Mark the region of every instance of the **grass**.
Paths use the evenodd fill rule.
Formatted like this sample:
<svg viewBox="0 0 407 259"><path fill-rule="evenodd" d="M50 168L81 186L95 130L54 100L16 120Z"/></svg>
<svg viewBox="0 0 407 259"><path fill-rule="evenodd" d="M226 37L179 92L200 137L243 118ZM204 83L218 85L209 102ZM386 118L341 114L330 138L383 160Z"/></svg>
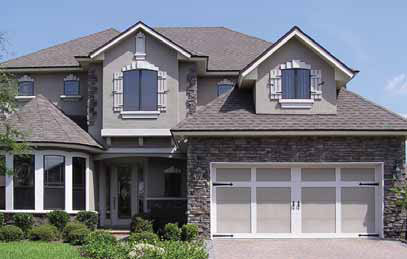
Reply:
<svg viewBox="0 0 407 259"><path fill-rule="evenodd" d="M78 248L72 246L68 244L60 243L33 242L28 241L21 242L0 243L0 258L5 259L18 259L22 258L27 259L69 259L84 259L80 254Z"/></svg>

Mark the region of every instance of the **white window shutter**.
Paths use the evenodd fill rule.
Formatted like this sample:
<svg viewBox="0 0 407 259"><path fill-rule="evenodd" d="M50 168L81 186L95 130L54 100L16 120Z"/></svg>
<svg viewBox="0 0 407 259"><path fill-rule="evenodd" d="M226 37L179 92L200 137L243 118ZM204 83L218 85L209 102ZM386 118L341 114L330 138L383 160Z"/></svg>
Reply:
<svg viewBox="0 0 407 259"><path fill-rule="evenodd" d="M113 76L113 111L117 112L122 111L123 107L123 73L121 72L115 72Z"/></svg>
<svg viewBox="0 0 407 259"><path fill-rule="evenodd" d="M167 95L168 91L167 86L167 73L163 71L158 71L158 96L157 94L158 100L158 110L162 112L167 110Z"/></svg>
<svg viewBox="0 0 407 259"><path fill-rule="evenodd" d="M311 98L317 100L318 100L322 98L322 83L321 70L311 70Z"/></svg>
<svg viewBox="0 0 407 259"><path fill-rule="evenodd" d="M281 70L279 69L275 69L270 71L269 75L270 94L270 98L273 100L277 100L282 98L282 89Z"/></svg>

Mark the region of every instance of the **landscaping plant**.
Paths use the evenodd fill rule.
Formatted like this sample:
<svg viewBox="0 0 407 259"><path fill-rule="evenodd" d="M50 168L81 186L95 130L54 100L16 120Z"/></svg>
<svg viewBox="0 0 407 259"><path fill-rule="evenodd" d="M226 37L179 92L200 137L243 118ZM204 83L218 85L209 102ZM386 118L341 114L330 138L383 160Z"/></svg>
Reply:
<svg viewBox="0 0 407 259"><path fill-rule="evenodd" d="M88 211L80 211L77 215L75 219L80 222L86 225L92 231L96 229L98 222L98 216L96 212Z"/></svg>
<svg viewBox="0 0 407 259"><path fill-rule="evenodd" d="M15 213L13 217L14 225L20 228L24 233L25 236L26 234L26 237L33 226L33 218L32 214L22 213L17 213L16 215Z"/></svg>
<svg viewBox="0 0 407 259"><path fill-rule="evenodd" d="M136 215L132 217L132 219L130 227L131 232L139 233L142 232L153 232L153 225L151 220L144 218L144 215L142 214L136 214Z"/></svg>
<svg viewBox="0 0 407 259"><path fill-rule="evenodd" d="M4 216L4 213L0 212L0 226L1 228L4 224L5 218Z"/></svg>
<svg viewBox="0 0 407 259"><path fill-rule="evenodd" d="M80 229L87 229L87 226L85 224L77 222L71 222L67 224L63 230L62 235L64 241L68 242L68 236L72 231Z"/></svg>
<svg viewBox="0 0 407 259"><path fill-rule="evenodd" d="M96 231L90 233L85 239L84 245L82 247L82 252L84 256L96 259L121 259L128 258L129 251L125 245L121 245L111 233L104 231Z"/></svg>
<svg viewBox="0 0 407 259"><path fill-rule="evenodd" d="M128 242L132 244L141 243L146 243L154 245L155 244L160 241L159 236L156 234L152 232L142 232L138 233L133 233L129 236L128 241Z"/></svg>
<svg viewBox="0 0 407 259"><path fill-rule="evenodd" d="M36 241L36 240L45 241L54 241L59 240L60 236L60 234L58 230L54 225L48 224L42 224L44 225L37 226L32 228L29 235L30 239Z"/></svg>
<svg viewBox="0 0 407 259"><path fill-rule="evenodd" d="M7 225L0 228L0 241L9 242L14 241L18 241L23 239L24 238L24 234L22 230L19 227L11 225Z"/></svg>
<svg viewBox="0 0 407 259"><path fill-rule="evenodd" d="M73 245L82 245L84 244L87 237L91 232L88 228L78 228L80 229L75 229L68 233L66 241Z"/></svg>
<svg viewBox="0 0 407 259"><path fill-rule="evenodd" d="M69 221L69 215L67 212L63 211L56 210L51 212L47 215L49 223L55 226L59 231L63 231L64 228Z"/></svg>
<svg viewBox="0 0 407 259"><path fill-rule="evenodd" d="M179 241L181 238L181 230L176 223L169 223L165 225L163 235L164 239L174 241Z"/></svg>

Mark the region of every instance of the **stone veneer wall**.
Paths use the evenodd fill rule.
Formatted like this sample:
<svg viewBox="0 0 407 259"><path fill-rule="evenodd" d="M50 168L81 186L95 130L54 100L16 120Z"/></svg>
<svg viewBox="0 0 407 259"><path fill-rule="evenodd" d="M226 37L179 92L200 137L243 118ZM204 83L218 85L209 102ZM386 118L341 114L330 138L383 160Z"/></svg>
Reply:
<svg viewBox="0 0 407 259"><path fill-rule="evenodd" d="M188 117L195 113L197 108L197 74L195 69L191 68L188 73L187 76L188 85L186 91L186 99L187 117Z"/></svg>
<svg viewBox="0 0 407 259"><path fill-rule="evenodd" d="M395 184L392 177L396 159L404 162L405 156L405 137L256 137L194 137L189 139L189 144L187 153L188 221L198 225L202 234L208 238L210 231L210 192L209 179L210 175L209 162L216 162L384 162L385 192L384 225L384 233L386 238L397 238L400 234L403 219L400 210L393 205L391 201L395 198L393 194L389 192L389 188Z"/></svg>

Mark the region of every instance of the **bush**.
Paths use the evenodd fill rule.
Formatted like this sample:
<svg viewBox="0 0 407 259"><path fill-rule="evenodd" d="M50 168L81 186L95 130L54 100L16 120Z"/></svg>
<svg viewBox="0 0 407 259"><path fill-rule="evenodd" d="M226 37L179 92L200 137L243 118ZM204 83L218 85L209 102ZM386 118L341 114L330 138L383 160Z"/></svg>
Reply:
<svg viewBox="0 0 407 259"><path fill-rule="evenodd" d="M33 218L32 214L22 213L17 213L19 214L14 214L13 219L15 226L19 227L24 233L26 235L27 235L29 231L33 226Z"/></svg>
<svg viewBox="0 0 407 259"><path fill-rule="evenodd" d="M146 232L153 232L153 226L152 221L145 216L145 214L137 214L132 217L132 218L130 226L130 231L133 232L137 233Z"/></svg>
<svg viewBox="0 0 407 259"><path fill-rule="evenodd" d="M32 228L32 230L30 232L30 239L33 240L50 241L54 241L59 239L59 234L58 229L53 225L49 224L46 224L38 226Z"/></svg>
<svg viewBox="0 0 407 259"><path fill-rule="evenodd" d="M198 235L198 229L197 225L191 224L186 224L182 226L181 231L181 237L183 241L185 241L189 242L197 239Z"/></svg>
<svg viewBox="0 0 407 259"><path fill-rule="evenodd" d="M118 259L127 258L128 253L128 249L120 244L111 233L103 231L96 231L91 233L85 238L85 242L82 248L82 252L84 256L96 259Z"/></svg>
<svg viewBox="0 0 407 259"><path fill-rule="evenodd" d="M62 235L64 241L68 242L68 236L72 231L80 229L87 229L87 226L85 224L77 222L71 222L67 224L63 230Z"/></svg>
<svg viewBox="0 0 407 259"><path fill-rule="evenodd" d="M4 213L1 213L0 211L0 226L1 228L4 224L5 218L4 217Z"/></svg>
<svg viewBox="0 0 407 259"><path fill-rule="evenodd" d="M76 219L76 220L86 225L92 231L96 229L98 222L98 215L96 212L88 211L81 211L77 214Z"/></svg>
<svg viewBox="0 0 407 259"><path fill-rule="evenodd" d="M181 239L181 230L178 226L178 225L173 223L169 223L165 225L164 229L164 233L163 235L164 239L168 240L177 241Z"/></svg>
<svg viewBox="0 0 407 259"><path fill-rule="evenodd" d="M4 241L6 242L22 240L24 236L24 234L22 230L19 227L11 225L9 225L0 228L0 241Z"/></svg>
<svg viewBox="0 0 407 259"><path fill-rule="evenodd" d="M159 240L159 238L157 234L150 232L142 232L138 233L132 233L129 237L128 239L129 243L135 244L138 243L143 243L154 244L158 242Z"/></svg>
<svg viewBox="0 0 407 259"><path fill-rule="evenodd" d="M51 212L47 215L49 223L55 226L59 231L63 231L64 228L69 221L69 215L68 213L64 211L60 211L56 210Z"/></svg>
<svg viewBox="0 0 407 259"><path fill-rule="evenodd" d="M80 229L75 229L70 232L69 233L67 236L67 240L70 244L75 245L83 245L85 242L85 240L87 237L91 232L88 228L78 228Z"/></svg>
<svg viewBox="0 0 407 259"><path fill-rule="evenodd" d="M208 254L202 242L187 242L189 243L178 241L163 241L165 242L160 242L156 245L157 249L148 249L144 251L144 258L155 259L171 259L175 258L180 259L208 259Z"/></svg>

